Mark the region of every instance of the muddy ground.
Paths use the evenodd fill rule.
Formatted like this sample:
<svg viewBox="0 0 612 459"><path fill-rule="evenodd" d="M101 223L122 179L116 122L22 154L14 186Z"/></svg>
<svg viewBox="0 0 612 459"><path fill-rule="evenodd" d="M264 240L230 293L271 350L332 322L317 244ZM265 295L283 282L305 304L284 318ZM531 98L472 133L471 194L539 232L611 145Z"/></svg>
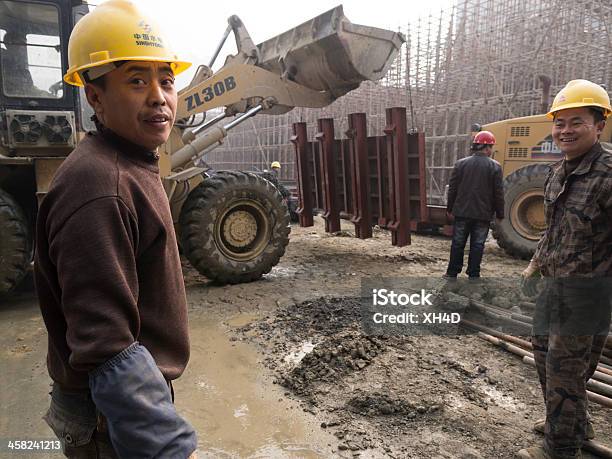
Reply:
<svg viewBox="0 0 612 459"><path fill-rule="evenodd" d="M412 246L392 248L388 232L376 230L372 240L354 239L352 225L343 222L343 231L337 235L326 235L320 218L314 228L293 228L286 255L274 270L257 283L216 287L185 264L184 269L189 304L192 356L184 376L176 382L177 406L199 432L199 457L332 457L483 458L512 457L515 451L540 440L531 430L532 423L544 413L534 367L524 365L519 358L473 336L445 337L367 337L360 328L358 300L361 278L376 276L413 277L442 276L446 267L450 240L440 237L413 236ZM49 382L44 363L46 335L31 285L3 302L0 312L0 368L0 439L52 438L52 433L40 418L48 405ZM487 243L482 275L488 277L516 277L526 264L506 256L493 241ZM598 440L612 446L612 412L597 405L591 405ZM1 450L0 457L61 457L58 453L16 454Z"/></svg>

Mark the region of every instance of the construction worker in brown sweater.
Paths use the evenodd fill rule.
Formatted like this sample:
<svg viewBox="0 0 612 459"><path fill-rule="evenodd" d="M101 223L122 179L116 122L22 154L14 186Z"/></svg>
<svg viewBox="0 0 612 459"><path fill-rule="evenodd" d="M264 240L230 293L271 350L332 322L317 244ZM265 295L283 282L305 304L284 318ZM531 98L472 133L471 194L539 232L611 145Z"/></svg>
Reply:
<svg viewBox="0 0 612 459"><path fill-rule="evenodd" d="M171 382L183 373L189 357L189 347L186 298L177 245L169 205L159 176L157 148L168 139L176 113L177 95L173 78L190 66L171 53L156 24L125 0L112 0L102 4L76 24L69 42L69 69L63 80L70 84L84 87L88 102L94 110L97 132L88 133L60 167L40 208L37 222L35 280L41 309L48 332L48 370L53 381L52 400L45 419L62 442L65 456L72 458L194 458L197 444L194 429L175 411Z"/></svg>

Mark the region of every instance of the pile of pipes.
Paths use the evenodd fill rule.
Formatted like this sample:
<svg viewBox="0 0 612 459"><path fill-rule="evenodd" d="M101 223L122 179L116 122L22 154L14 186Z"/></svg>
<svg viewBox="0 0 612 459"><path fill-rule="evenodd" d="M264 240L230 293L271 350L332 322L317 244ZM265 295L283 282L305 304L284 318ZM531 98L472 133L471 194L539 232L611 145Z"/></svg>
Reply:
<svg viewBox="0 0 612 459"><path fill-rule="evenodd" d="M612 337L610 333L607 338L603 352L596 370L593 376L587 383L587 393L589 401L600 404L608 408L612 408ZM479 337L520 357L525 364L535 366L531 342L521 338L503 333L483 325L462 319L462 325L475 331ZM526 315L513 313L504 309L472 299L469 305L484 315L508 321L517 326L523 326L525 331L524 335L528 337L531 326L532 318ZM612 449L606 446L591 440L584 443L582 448L601 457L612 459Z"/></svg>

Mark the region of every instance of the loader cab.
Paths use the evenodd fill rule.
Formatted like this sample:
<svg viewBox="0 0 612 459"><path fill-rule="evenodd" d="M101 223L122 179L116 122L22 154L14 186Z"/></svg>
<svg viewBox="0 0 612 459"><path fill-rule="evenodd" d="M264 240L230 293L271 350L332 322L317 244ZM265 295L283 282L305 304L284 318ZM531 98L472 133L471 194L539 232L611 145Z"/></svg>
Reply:
<svg viewBox="0 0 612 459"><path fill-rule="evenodd" d="M0 85L3 108L24 109L71 109L74 105L74 94L63 82L62 77L67 64L67 43L71 27L71 8L66 9L66 2L37 2L9 0L0 0Z"/></svg>
<svg viewBox="0 0 612 459"><path fill-rule="evenodd" d="M38 152L42 149L54 148L58 151L73 148L76 143L76 133L83 130L83 124L87 125L88 115L81 107L79 91L63 82L63 76L68 66L67 47L72 27L80 17L87 13L87 6L73 0L0 0L0 125L2 129L2 146L12 155L23 156L24 150Z"/></svg>

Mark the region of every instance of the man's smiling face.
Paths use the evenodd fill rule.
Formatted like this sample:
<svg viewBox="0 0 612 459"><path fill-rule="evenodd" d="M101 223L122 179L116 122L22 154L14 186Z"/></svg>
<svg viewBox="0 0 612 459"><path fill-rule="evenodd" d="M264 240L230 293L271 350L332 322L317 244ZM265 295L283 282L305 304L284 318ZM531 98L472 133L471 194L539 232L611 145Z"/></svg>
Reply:
<svg viewBox="0 0 612 459"><path fill-rule="evenodd" d="M130 61L103 76L105 80L103 85L88 84L86 88L89 101L102 124L124 138L149 150L154 150L166 141L171 131L176 112L177 94L174 83L174 76L170 65L166 63Z"/></svg>
<svg viewBox="0 0 612 459"><path fill-rule="evenodd" d="M597 142L605 123L602 121L596 122L592 111L586 107L581 107L562 110L556 113L553 123L552 136L555 143L565 155L567 159L575 158L584 154Z"/></svg>

